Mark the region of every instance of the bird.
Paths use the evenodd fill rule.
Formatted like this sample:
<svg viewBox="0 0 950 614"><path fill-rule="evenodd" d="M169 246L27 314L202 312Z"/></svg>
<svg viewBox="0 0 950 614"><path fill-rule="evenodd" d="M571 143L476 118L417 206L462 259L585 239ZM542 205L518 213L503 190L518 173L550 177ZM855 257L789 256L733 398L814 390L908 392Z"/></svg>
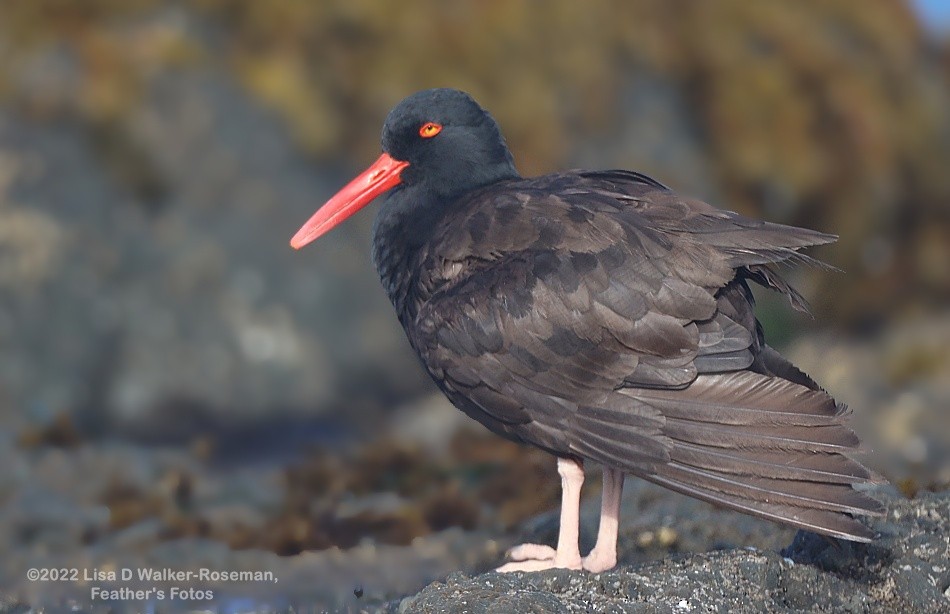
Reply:
<svg viewBox="0 0 950 614"><path fill-rule="evenodd" d="M392 108L383 125L380 157L318 209L290 240L296 250L310 243L377 198L386 195L373 226L373 262L410 343L433 381L455 406L501 437L540 448L555 457L562 488L558 545L522 544L509 550L501 572L565 568L601 572L616 566L621 493L627 473L718 506L834 538L869 543L876 535L860 518L884 513L881 504L866 492L877 476L854 458L864 447L846 421L850 411L767 343L755 315L751 283L782 293L796 310L807 310L806 300L781 277L777 265L816 262L801 250L835 241L835 235L746 217L679 194L650 176L628 170L575 170L522 178L496 120L466 92L438 87L411 94ZM579 550L579 508L585 460L603 465L600 523L594 548L584 557Z"/></svg>

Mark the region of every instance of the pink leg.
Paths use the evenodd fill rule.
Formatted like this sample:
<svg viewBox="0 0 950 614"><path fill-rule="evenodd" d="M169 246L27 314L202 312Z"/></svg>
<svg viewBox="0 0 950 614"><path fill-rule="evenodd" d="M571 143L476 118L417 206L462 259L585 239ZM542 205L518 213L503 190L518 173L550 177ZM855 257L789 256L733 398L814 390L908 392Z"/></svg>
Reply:
<svg viewBox="0 0 950 614"><path fill-rule="evenodd" d="M579 510L581 490L584 479L583 466L581 462L558 458L558 471L561 477L562 487L562 501L558 543L557 550L539 544L522 544L509 550L509 557L514 561L497 568L498 572L525 571L536 571L553 568L581 569L582 563L578 546L579 530Z"/></svg>
<svg viewBox="0 0 950 614"><path fill-rule="evenodd" d="M624 480L624 473L617 469L610 468L605 466L603 470L603 486L602 503L600 523L596 545L583 560L582 564L584 569L595 573L608 570L615 566L617 557L616 548L617 544L620 504Z"/></svg>

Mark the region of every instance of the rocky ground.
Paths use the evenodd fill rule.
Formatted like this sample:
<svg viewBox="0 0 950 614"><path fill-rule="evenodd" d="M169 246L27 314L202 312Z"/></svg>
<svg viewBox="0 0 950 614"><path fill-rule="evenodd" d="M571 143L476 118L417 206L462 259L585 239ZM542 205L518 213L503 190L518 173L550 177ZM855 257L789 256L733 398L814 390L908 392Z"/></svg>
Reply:
<svg viewBox="0 0 950 614"><path fill-rule="evenodd" d="M457 573L379 611L407 613L577 612L950 612L950 494L929 494L913 501L888 497L888 516L873 524L882 536L870 546L836 543L811 534L800 533L790 545L780 552L751 548L722 550L699 554L673 556L651 563L621 566L609 572L594 574L562 570L534 573L466 575Z"/></svg>

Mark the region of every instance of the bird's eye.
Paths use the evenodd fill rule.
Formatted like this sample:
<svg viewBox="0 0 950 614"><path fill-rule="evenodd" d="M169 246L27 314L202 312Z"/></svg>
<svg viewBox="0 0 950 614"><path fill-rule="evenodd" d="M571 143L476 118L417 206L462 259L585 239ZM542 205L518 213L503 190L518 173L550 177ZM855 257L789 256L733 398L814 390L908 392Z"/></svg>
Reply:
<svg viewBox="0 0 950 614"><path fill-rule="evenodd" d="M431 138L437 135L442 129L442 125L437 123L431 122L426 122L419 130L419 135L423 138Z"/></svg>

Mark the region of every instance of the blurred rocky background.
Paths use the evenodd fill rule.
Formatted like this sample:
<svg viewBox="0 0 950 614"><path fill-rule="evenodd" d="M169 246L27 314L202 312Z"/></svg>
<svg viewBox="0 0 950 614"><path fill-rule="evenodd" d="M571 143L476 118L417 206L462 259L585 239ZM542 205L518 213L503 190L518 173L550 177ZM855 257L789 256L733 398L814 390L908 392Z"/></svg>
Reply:
<svg viewBox="0 0 950 614"><path fill-rule="evenodd" d="M45 563L110 567L152 561L175 567L206 560L221 566L280 569L281 583L267 595L353 603L356 584L369 600L403 595L455 569L474 571L496 565L506 544L528 534L549 537L558 484L551 460L484 434L438 396L420 369L379 286L368 255L372 207L300 254L288 248L290 234L339 186L378 155L380 126L389 108L410 92L437 85L467 89L498 118L524 175L572 167L637 169L722 207L841 235L841 241L813 252L845 273L800 269L787 272L812 303L814 319L798 316L776 298L760 292L761 314L770 338L855 411L855 426L876 451L866 460L909 496L950 486L950 32L925 9L940 2L886 0L549 2L545 3L197 0L5 0L0 6L0 459L0 586L19 600L66 599L76 587L26 583L24 569ZM625 563L722 545L782 547L793 533L654 489L630 484Z"/></svg>

